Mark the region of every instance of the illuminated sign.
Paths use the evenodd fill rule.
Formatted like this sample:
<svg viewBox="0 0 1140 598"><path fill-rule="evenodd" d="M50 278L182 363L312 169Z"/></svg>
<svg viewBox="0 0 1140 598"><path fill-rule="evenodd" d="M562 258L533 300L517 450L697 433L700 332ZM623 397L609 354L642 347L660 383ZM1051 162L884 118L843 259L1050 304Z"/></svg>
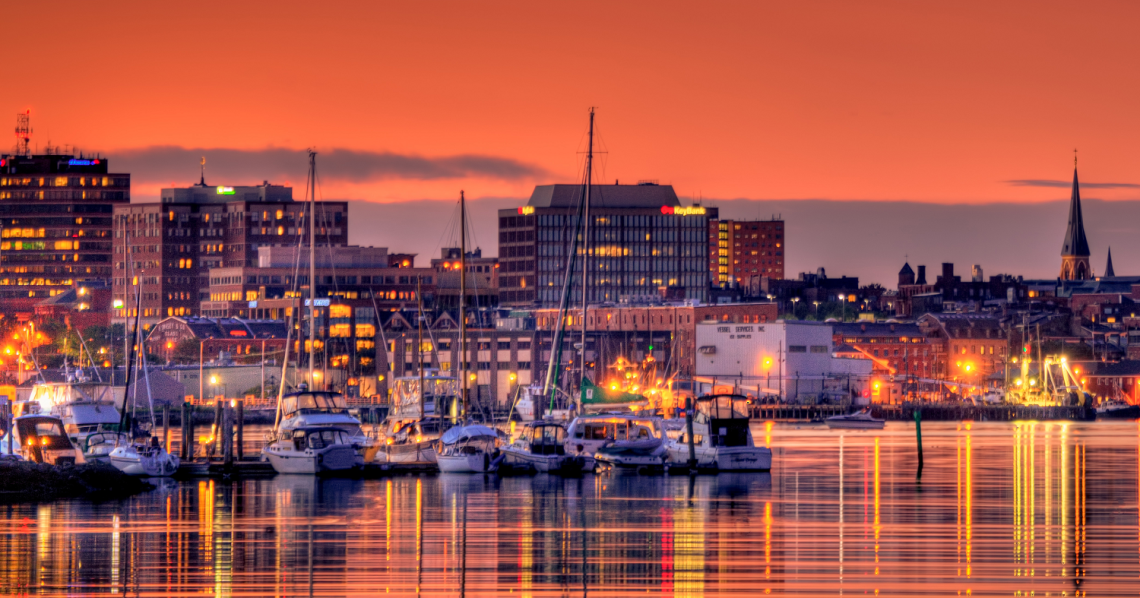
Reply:
<svg viewBox="0 0 1140 598"><path fill-rule="evenodd" d="M228 187L218 186L216 189L216 193L219 195L235 195L234 187Z"/></svg>
<svg viewBox="0 0 1140 598"><path fill-rule="evenodd" d="M0 159L0 167L6 166L7 164L7 159Z"/></svg>
<svg viewBox="0 0 1140 598"><path fill-rule="evenodd" d="M534 214L535 208L531 206L518 207L518 214L523 215L529 215Z"/></svg>
<svg viewBox="0 0 1140 598"><path fill-rule="evenodd" d="M113 307L116 309L120 309L124 306L124 301L121 299L114 299L113 302Z"/></svg>
<svg viewBox="0 0 1140 598"><path fill-rule="evenodd" d="M669 215L676 215L680 216L689 215L702 215L706 214L706 208L699 206L681 207L663 206L661 208L662 214Z"/></svg>
<svg viewBox="0 0 1140 598"><path fill-rule="evenodd" d="M96 165L100 164L100 160L74 159L70 159L68 163L71 166L87 166Z"/></svg>
<svg viewBox="0 0 1140 598"><path fill-rule="evenodd" d="M249 308L257 308L258 304L258 301L254 300L249 302Z"/></svg>
<svg viewBox="0 0 1140 598"><path fill-rule="evenodd" d="M326 298L327 299L317 299L313 301L313 305L317 307L325 306L326 307L331 305L331 300ZM307 299L305 301L305 306L309 306L311 301Z"/></svg>
<svg viewBox="0 0 1140 598"><path fill-rule="evenodd" d="M230 330L229 333L230 336L239 337L246 337L248 333L244 330Z"/></svg>

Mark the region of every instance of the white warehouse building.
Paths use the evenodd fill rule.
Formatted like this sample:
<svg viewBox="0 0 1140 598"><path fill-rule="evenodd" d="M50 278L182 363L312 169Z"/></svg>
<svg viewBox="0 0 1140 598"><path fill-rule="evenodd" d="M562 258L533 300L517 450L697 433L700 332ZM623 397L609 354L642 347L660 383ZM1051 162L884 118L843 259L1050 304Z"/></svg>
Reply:
<svg viewBox="0 0 1140 598"><path fill-rule="evenodd" d="M781 320L772 323L746 324L711 322L696 325L696 376L703 390L712 390L714 386L732 386L738 392L760 395L778 395L788 402L817 397L824 392L832 372L833 348L832 327L825 323Z"/></svg>

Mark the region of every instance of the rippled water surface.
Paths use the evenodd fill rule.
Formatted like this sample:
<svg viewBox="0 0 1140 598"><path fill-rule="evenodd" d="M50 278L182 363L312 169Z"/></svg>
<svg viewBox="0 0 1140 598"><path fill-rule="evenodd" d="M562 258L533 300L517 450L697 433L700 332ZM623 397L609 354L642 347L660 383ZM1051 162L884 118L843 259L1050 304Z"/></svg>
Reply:
<svg viewBox="0 0 1140 598"><path fill-rule="evenodd" d="M367 480L321 480L297 476L241 481L166 481L156 491L122 502L0 506L0 594L64 594L314 596L371 595L670 596L792 594L1140 596L1140 498L1137 491L1139 460L1137 423L1102 423L924 424L925 470L917 483L914 425L890 423L884 431L834 432L815 426L754 424L757 443L769 443L777 453L773 473L686 477L496 477L448 475Z"/></svg>

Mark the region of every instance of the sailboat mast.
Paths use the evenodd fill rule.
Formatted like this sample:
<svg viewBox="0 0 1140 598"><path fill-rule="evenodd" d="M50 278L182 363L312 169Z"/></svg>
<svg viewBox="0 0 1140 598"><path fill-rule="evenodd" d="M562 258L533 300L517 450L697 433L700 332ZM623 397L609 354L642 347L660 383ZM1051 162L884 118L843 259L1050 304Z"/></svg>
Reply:
<svg viewBox="0 0 1140 598"><path fill-rule="evenodd" d="M582 329L580 357L581 376L579 388L579 398L586 379L586 344L587 328L588 292L590 285L588 281L589 267L589 257L591 248L590 237L590 200L592 176L593 142L594 128L594 108L590 107L589 116L588 148L586 161L583 239L582 298L582 314L581 325Z"/></svg>
<svg viewBox="0 0 1140 598"><path fill-rule="evenodd" d="M310 170L309 174L310 190L309 244L310 248L309 263L309 326L308 377L311 390L317 390L314 376L316 323L316 303L315 233L316 226L315 201L315 160L317 153L309 149Z"/></svg>
<svg viewBox="0 0 1140 598"><path fill-rule="evenodd" d="M416 279L417 315L417 363L419 379L419 389L420 417L421 421L426 418L426 403L424 383L423 356L423 308L420 278L417 274ZM440 413L438 404L435 412Z"/></svg>
<svg viewBox="0 0 1140 598"><path fill-rule="evenodd" d="M460 337L459 341L461 358L460 363L460 369L462 381L461 412L459 417L465 422L468 402L468 382L466 368L467 349L466 336L466 233L465 198L464 191L461 190L460 205L460 286L459 313Z"/></svg>

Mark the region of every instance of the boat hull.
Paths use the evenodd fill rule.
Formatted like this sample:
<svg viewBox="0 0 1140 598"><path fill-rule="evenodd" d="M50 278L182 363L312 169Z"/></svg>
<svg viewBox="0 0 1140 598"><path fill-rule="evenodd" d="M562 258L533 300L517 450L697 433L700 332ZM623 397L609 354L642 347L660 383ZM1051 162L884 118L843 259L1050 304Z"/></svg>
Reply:
<svg viewBox="0 0 1140 598"><path fill-rule="evenodd" d="M505 458L505 462L516 467L532 467L537 473L576 474L594 470L596 463L593 457L582 455L537 455L515 446L502 448Z"/></svg>
<svg viewBox="0 0 1140 598"><path fill-rule="evenodd" d="M706 468L721 471L770 471L772 462L772 451L764 447L694 447L698 468ZM687 465L689 457L688 445L672 444L668 449L668 460L670 464Z"/></svg>
<svg viewBox="0 0 1140 598"><path fill-rule="evenodd" d="M487 473L492 471L494 459L488 453L479 453L477 454L453 455L436 455L437 463L442 473Z"/></svg>
<svg viewBox="0 0 1140 598"><path fill-rule="evenodd" d="M433 441L422 441L417 443L395 444L385 445L376 453L376 461L383 463L437 463L437 455Z"/></svg>
<svg viewBox="0 0 1140 598"><path fill-rule="evenodd" d="M824 421L829 429L883 429L885 425L885 421L868 421L846 420L837 420L829 419Z"/></svg>
<svg viewBox="0 0 1140 598"><path fill-rule="evenodd" d="M1133 405L1126 408L1113 409L1104 411L1097 411L1096 416L1099 419L1140 419L1140 405Z"/></svg>
<svg viewBox="0 0 1140 598"><path fill-rule="evenodd" d="M317 451L308 450L304 451L282 450L271 447L264 451L265 456L276 472L284 474L307 474L311 475L325 473L350 471L357 468L362 464L356 451L349 445L338 445Z"/></svg>
<svg viewBox="0 0 1140 598"><path fill-rule="evenodd" d="M168 477L174 475L177 471L180 463L177 457L162 450L150 455L141 454L132 447L119 447L110 453L108 459L111 465L128 475L146 477Z"/></svg>
<svg viewBox="0 0 1140 598"><path fill-rule="evenodd" d="M666 452L663 447L652 451L625 449L608 447L598 451L593 457L600 467L613 471L628 472L652 472L664 469Z"/></svg>

